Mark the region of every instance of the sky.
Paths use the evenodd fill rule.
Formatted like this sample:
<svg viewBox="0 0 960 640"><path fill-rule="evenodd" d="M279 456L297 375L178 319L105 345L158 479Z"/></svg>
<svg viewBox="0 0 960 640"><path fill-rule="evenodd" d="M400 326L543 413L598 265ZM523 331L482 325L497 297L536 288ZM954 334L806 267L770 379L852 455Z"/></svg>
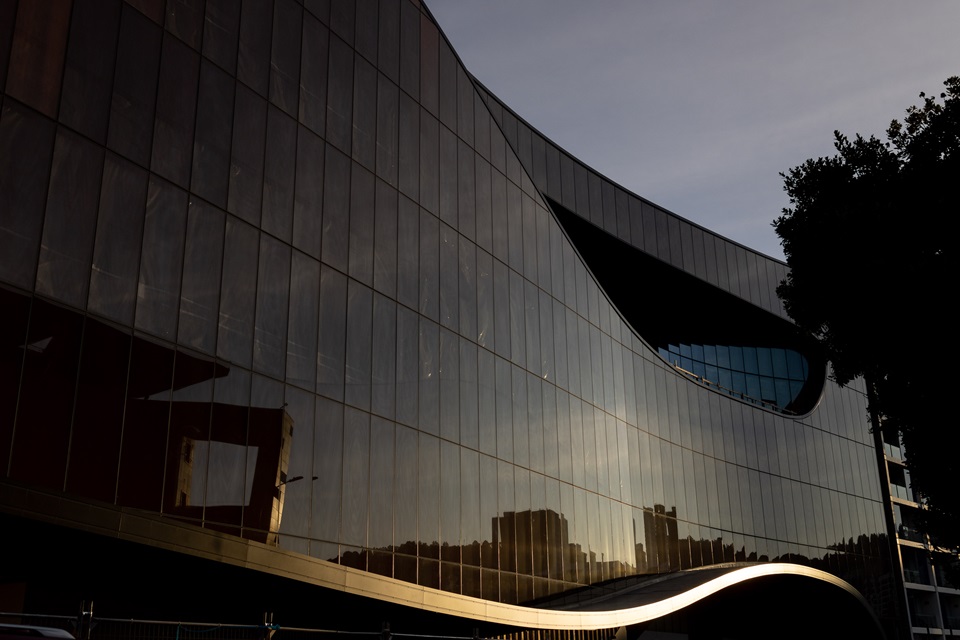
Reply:
<svg viewBox="0 0 960 640"><path fill-rule="evenodd" d="M784 257L771 223L789 203L780 174L810 158L833 155L833 131L884 138L888 123L918 101L920 92L939 95L945 79L960 72L960 0L595 0L425 0L469 72L535 128L581 161L629 190L681 216L774 258Z"/></svg>

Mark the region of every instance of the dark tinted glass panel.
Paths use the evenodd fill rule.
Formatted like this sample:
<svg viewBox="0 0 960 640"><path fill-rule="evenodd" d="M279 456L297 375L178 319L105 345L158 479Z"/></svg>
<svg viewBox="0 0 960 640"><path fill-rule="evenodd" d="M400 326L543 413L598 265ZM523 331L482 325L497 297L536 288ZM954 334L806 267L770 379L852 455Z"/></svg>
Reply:
<svg viewBox="0 0 960 640"><path fill-rule="evenodd" d="M317 491L313 508L311 524L309 531L312 538L329 542L336 542L339 538L343 456L343 417L344 411L342 405L323 398L317 398L316 403L312 475L317 477L315 487L322 487L323 491ZM330 559L329 556L320 556L324 559Z"/></svg>
<svg viewBox="0 0 960 640"><path fill-rule="evenodd" d="M287 333L287 358L286 377L288 382L309 390L314 390L316 381L317 335L317 321L319 310L319 285L320 267L319 262L298 252L293 252L290 291L290 309Z"/></svg>
<svg viewBox="0 0 960 640"><path fill-rule="evenodd" d="M457 59L445 40L441 38L439 44L438 92L439 112L439 117L446 127L453 131L457 130Z"/></svg>
<svg viewBox="0 0 960 640"><path fill-rule="evenodd" d="M83 318L80 314L34 299L29 330L27 335L20 392L20 406L18 410L9 469L10 478L59 491L63 489L66 469L67 453L78 370Z"/></svg>
<svg viewBox="0 0 960 640"><path fill-rule="evenodd" d="M356 5L356 0L343 0L340 2L330 2L330 24L333 31L348 43L352 45L355 33Z"/></svg>
<svg viewBox="0 0 960 640"><path fill-rule="evenodd" d="M458 147L458 228L461 233L471 240L475 240L477 236L476 201L475 152L466 144L461 142Z"/></svg>
<svg viewBox="0 0 960 640"><path fill-rule="evenodd" d="M418 494L419 554L424 557L433 558L439 557L439 523L440 453L439 440L432 436L420 433L419 442L418 471Z"/></svg>
<svg viewBox="0 0 960 640"><path fill-rule="evenodd" d="M461 334L475 340L477 336L477 283L476 246L461 236L459 240L459 289L458 293L459 303L459 318L460 322L459 329Z"/></svg>
<svg viewBox="0 0 960 640"><path fill-rule="evenodd" d="M478 376L477 350L474 344L461 338L459 345L459 359L460 369L458 374L459 378L459 440L463 445L476 449L478 445L479 416L477 386Z"/></svg>
<svg viewBox="0 0 960 640"><path fill-rule="evenodd" d="M440 224L439 264L439 307L440 321L445 327L456 329L459 325L458 274L458 234L445 224Z"/></svg>
<svg viewBox="0 0 960 640"><path fill-rule="evenodd" d="M324 169L323 213L322 244L322 260L345 273L348 269L348 263L350 200L350 181L351 161L348 157L327 144Z"/></svg>
<svg viewBox="0 0 960 640"><path fill-rule="evenodd" d="M558 201L562 201L561 176L561 165L560 154L557 148L552 144L547 141L546 148L547 174L546 179L546 190L549 196ZM570 185L573 186L572 179Z"/></svg>
<svg viewBox="0 0 960 640"><path fill-rule="evenodd" d="M398 162L399 92L398 87L387 79L385 75L378 75L377 109L376 158L376 174L394 187L398 186Z"/></svg>
<svg viewBox="0 0 960 640"><path fill-rule="evenodd" d="M226 206L230 160L230 152L234 95L234 83L231 78L208 62L204 61L201 66L196 129L193 154L192 190L221 207Z"/></svg>
<svg viewBox="0 0 960 640"><path fill-rule="evenodd" d="M131 337L96 321L90 321L85 328L71 438L70 455L66 484L67 492L112 503L116 492L122 428Z"/></svg>
<svg viewBox="0 0 960 640"><path fill-rule="evenodd" d="M660 258L671 263L678 268L683 268L683 259L680 244L680 234L679 227L680 223L678 219L668 215L665 211L658 210L657 226L658 232L658 249Z"/></svg>
<svg viewBox="0 0 960 640"><path fill-rule="evenodd" d="M445 329L441 329L439 336L438 367L439 375L439 433L442 438L458 442L460 437L459 410L460 399L459 394L460 389L459 380L460 371L459 352L459 340L455 334Z"/></svg>
<svg viewBox="0 0 960 640"><path fill-rule="evenodd" d="M343 399L344 364L347 281L345 276L326 266L322 266L320 285L320 309L318 341L319 351L317 358L317 392L339 400Z"/></svg>
<svg viewBox="0 0 960 640"><path fill-rule="evenodd" d="M103 160L103 150L62 128L58 134L53 160L37 277L37 290L74 306L83 307L87 295Z"/></svg>
<svg viewBox="0 0 960 640"><path fill-rule="evenodd" d="M397 391L396 402L397 420L405 424L413 425L417 423L418 411L418 370L419 366L418 349L418 322L416 313L402 306L397 306Z"/></svg>
<svg viewBox="0 0 960 640"><path fill-rule="evenodd" d="M203 0L179 0L169 4L167 8L165 25L167 30L182 40L192 48L199 49L202 35L203 9Z"/></svg>
<svg viewBox="0 0 960 640"><path fill-rule="evenodd" d="M679 239L683 269L689 273L695 272L695 264L693 247L692 232L691 226L685 223L681 223L679 227Z"/></svg>
<svg viewBox="0 0 960 640"><path fill-rule="evenodd" d="M181 344L189 345L204 352L212 353L216 343L216 330L220 296L220 280L225 214L199 200L193 200L190 205L187 222L187 236L184 250L183 281L180 299L180 316L178 340Z"/></svg>
<svg viewBox="0 0 960 640"><path fill-rule="evenodd" d="M241 4L231 0L207 0L205 8L205 16L203 34L203 54L233 75L236 66Z"/></svg>
<svg viewBox="0 0 960 640"><path fill-rule="evenodd" d="M9 2L0 7L0 42L7 43L11 42L16 19L17 8L16 3ZM8 43L4 46L0 48L0 88L6 85L7 67L9 60L10 49Z"/></svg>
<svg viewBox="0 0 960 640"><path fill-rule="evenodd" d="M18 8L15 28L10 50L8 74L6 80L6 92L48 116L56 118L71 10L71 0L57 0L49 4L39 4L25 3Z"/></svg>
<svg viewBox="0 0 960 640"><path fill-rule="evenodd" d="M189 183L197 91L197 82L199 75L199 56L174 37L164 35L158 86L151 169L186 189Z"/></svg>
<svg viewBox="0 0 960 640"><path fill-rule="evenodd" d="M399 69L400 23L399 16L402 3L397 3L391 0L379 0L378 66L380 70L396 84L399 80Z"/></svg>
<svg viewBox="0 0 960 640"><path fill-rule="evenodd" d="M140 13L123 3L115 74L113 88L107 144L112 149L141 165L149 166L153 133L158 73L163 30Z"/></svg>
<svg viewBox="0 0 960 640"><path fill-rule="evenodd" d="M433 434L439 433L439 410L440 400L439 396L440 380L439 326L428 320L421 317L419 325L419 423L421 429Z"/></svg>
<svg viewBox="0 0 960 640"><path fill-rule="evenodd" d="M325 132L329 30L309 13L304 13L300 69L299 118L301 123L310 128L320 135Z"/></svg>
<svg viewBox="0 0 960 640"><path fill-rule="evenodd" d="M348 271L350 276L369 286L373 284L374 260L375 185L375 179L373 174L354 164L351 176Z"/></svg>
<svg viewBox="0 0 960 640"><path fill-rule="evenodd" d="M26 289L33 288L43 220L43 212L54 142L55 124L8 99L0 115L0 208L4 213L0 220L0 252L5 258L0 263L0 279Z"/></svg>
<svg viewBox="0 0 960 640"><path fill-rule="evenodd" d="M378 22L379 0L356 0L356 18L355 47L359 53L375 64L377 60L378 36Z"/></svg>
<svg viewBox="0 0 960 640"><path fill-rule="evenodd" d="M404 197L400 197L398 213L398 234L397 239L398 253L397 276L397 298L399 302L413 308L417 308L419 297L419 214L416 204Z"/></svg>
<svg viewBox="0 0 960 640"><path fill-rule="evenodd" d="M270 67L271 38L273 17L272 3L255 0L242 0L239 39L239 51L237 77L261 95L267 96Z"/></svg>
<svg viewBox="0 0 960 640"><path fill-rule="evenodd" d="M371 422L370 445L370 485L369 508L369 546L376 549L391 549L394 542L393 534L394 496L394 455L395 425L389 421L374 417Z"/></svg>
<svg viewBox="0 0 960 640"><path fill-rule="evenodd" d="M421 15L420 26L420 101L423 107L435 116L438 115L438 75L439 71L438 48L439 35L436 25L425 15Z"/></svg>
<svg viewBox="0 0 960 640"><path fill-rule="evenodd" d="M166 460L165 455L167 439L174 360L174 350L151 341L134 339L130 356L130 371L126 389L126 404L117 489L117 504L156 511L160 511ZM179 356L188 361L192 358L185 353Z"/></svg>
<svg viewBox="0 0 960 640"><path fill-rule="evenodd" d="M459 562L461 558L460 540L461 536L461 474L460 451L458 446L448 441L441 441L440 460L440 480L439 484L440 492L440 526L441 558L448 561ZM455 589L459 591L459 579Z"/></svg>
<svg viewBox="0 0 960 640"><path fill-rule="evenodd" d="M375 413L392 419L395 414L395 408L397 388L396 381L397 344L396 303L389 299L375 294L373 310L372 347L371 386L371 410Z"/></svg>
<svg viewBox="0 0 960 640"><path fill-rule="evenodd" d="M367 521L370 443L369 415L348 407L344 411L343 468L343 498L341 514L341 529L340 542L364 547L367 542Z"/></svg>
<svg viewBox="0 0 960 640"><path fill-rule="evenodd" d="M257 258L259 247L259 233L251 227L228 216L226 225L217 344L218 357L249 367L251 362L252 352L256 290Z"/></svg>
<svg viewBox="0 0 960 640"><path fill-rule="evenodd" d="M273 208L280 215L276 218L278 230L290 229L283 222L283 212L287 211L286 197L289 188L294 195L293 206L293 245L315 257L320 257L322 239L322 218L325 146L322 139L303 127L299 127L297 137L296 172L282 173L282 166L271 170L270 174L275 178L272 186L275 190ZM282 145L284 140L278 140L275 148L273 141L269 146L279 154L286 154ZM294 193L291 179L296 176L296 188ZM283 123L282 130L286 130L287 119L282 117Z"/></svg>
<svg viewBox="0 0 960 640"><path fill-rule="evenodd" d="M242 84L237 84L235 97L233 138L232 142L227 209L252 224L259 225L263 188L264 156L267 110L265 101ZM289 171L289 160L286 164L281 161L287 157L285 153L279 158L270 158Z"/></svg>
<svg viewBox="0 0 960 640"><path fill-rule="evenodd" d="M90 310L126 324L132 324L140 259L140 241L142 236L147 185L147 172L120 158L110 154L105 162L90 283L89 304Z"/></svg>
<svg viewBox="0 0 960 640"><path fill-rule="evenodd" d="M440 253L440 225L436 218L425 211L421 211L420 218L419 262L420 288L419 309L421 313L434 320L439 320L439 294L440 280L439 275Z"/></svg>
<svg viewBox="0 0 960 640"><path fill-rule="evenodd" d="M420 140L419 157L420 161L419 182L420 205L435 215L439 212L439 199L440 181L438 180L440 159L439 154L439 124L435 117L425 110L420 109Z"/></svg>
<svg viewBox="0 0 960 640"><path fill-rule="evenodd" d="M371 171L375 169L376 156L377 96L377 72L374 66L362 58L357 58L355 63L353 88L354 92L353 105L352 158Z"/></svg>
<svg viewBox="0 0 960 640"><path fill-rule="evenodd" d="M59 121L102 144L106 138L116 48L100 46L102 42L115 42L120 19L120 4L85 0L74 1L64 72Z"/></svg>
<svg viewBox="0 0 960 640"><path fill-rule="evenodd" d="M341 40L331 37L329 55L327 109L327 140L346 153L350 153L352 136L353 84L354 73L353 62L353 51Z"/></svg>
<svg viewBox="0 0 960 640"><path fill-rule="evenodd" d="M371 290L351 280L348 285L347 312L345 402L365 410L370 410L371 370L372 294Z"/></svg>
<svg viewBox="0 0 960 640"><path fill-rule="evenodd" d="M281 379L285 370L287 315L291 267L290 249L276 240L263 234L260 241L260 253L257 282L256 322L254 333L254 367L258 370Z"/></svg>
<svg viewBox="0 0 960 640"><path fill-rule="evenodd" d="M270 73L270 82L269 97L271 102L295 118L299 111L300 53L300 40L302 29L302 8L292 0L275 0L274 6L273 34Z"/></svg>
<svg viewBox="0 0 960 640"><path fill-rule="evenodd" d="M374 236L373 283L375 289L391 297L396 297L397 285L398 231L397 191L378 179L376 185ZM407 246L402 248L407 251Z"/></svg>
<svg viewBox="0 0 960 640"><path fill-rule="evenodd" d="M439 180L439 215L442 221L454 227L457 227L457 210L458 202L457 179L458 170L457 163L457 139L455 134L442 125L439 129L439 167L436 167Z"/></svg>
<svg viewBox="0 0 960 640"><path fill-rule="evenodd" d="M420 110L416 103L401 91L400 96L398 148L399 176L399 185L401 192L416 200L419 196L419 152L420 138L419 134L420 116Z"/></svg>
<svg viewBox="0 0 960 640"><path fill-rule="evenodd" d="M400 33L399 44L400 48L399 73L399 83L401 88L415 99L419 96L420 50L420 12L413 3L403 2L400 9Z"/></svg>
<svg viewBox="0 0 960 640"><path fill-rule="evenodd" d="M0 318L0 333L3 337L0 348L0 460L9 460L9 456L19 393L23 358L26 352L25 345L28 316L30 303L28 297L0 288L0 303L6 311ZM0 463L4 473L6 473L6 463Z"/></svg>
<svg viewBox="0 0 960 640"><path fill-rule="evenodd" d="M266 160L264 162L263 185L263 230L289 241L293 220L293 188L296 172L294 165L297 155L297 123L281 111L271 106L267 110Z"/></svg>

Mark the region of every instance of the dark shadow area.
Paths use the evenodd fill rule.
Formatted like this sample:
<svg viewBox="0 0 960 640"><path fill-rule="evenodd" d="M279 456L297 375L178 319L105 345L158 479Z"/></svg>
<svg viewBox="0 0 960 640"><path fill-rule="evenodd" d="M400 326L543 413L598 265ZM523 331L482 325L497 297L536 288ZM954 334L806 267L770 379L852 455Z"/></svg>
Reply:
<svg viewBox="0 0 960 640"><path fill-rule="evenodd" d="M108 618L259 625L268 611L278 626L379 633L383 622L388 622L394 634L445 634L470 637L477 626L484 635L499 631L464 619L378 601L215 561L0 513L0 530L5 531L4 561L0 566L0 611L76 616L82 602L94 602L94 616Z"/></svg>
<svg viewBox="0 0 960 640"><path fill-rule="evenodd" d="M672 344L733 345L790 349L804 355L809 365L809 376L800 393L786 410L796 414L808 413L819 399L825 379L826 362L814 343L801 334L794 325L687 273L659 260L611 235L551 200L550 204L558 220L611 301L639 335L656 349Z"/></svg>

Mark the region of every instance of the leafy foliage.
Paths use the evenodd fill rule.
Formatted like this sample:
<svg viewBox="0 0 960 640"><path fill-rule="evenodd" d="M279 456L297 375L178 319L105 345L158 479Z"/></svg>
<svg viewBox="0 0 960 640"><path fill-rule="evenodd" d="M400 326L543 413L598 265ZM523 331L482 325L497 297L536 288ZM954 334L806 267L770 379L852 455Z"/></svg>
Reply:
<svg viewBox="0 0 960 640"><path fill-rule="evenodd" d="M908 108L903 122L894 120L887 130L887 142L858 135L852 140L835 131L836 156L810 160L782 174L791 205L773 222L791 271L777 291L793 321L817 338L832 363L834 379L842 385L862 375L873 391L869 408L879 416L884 429L896 430L903 440L913 487L928 507L924 512L925 526L934 543L944 549L960 549L960 426L952 399L960 390L955 373L960 366L954 346L960 326L955 320L957 218L960 206L960 77L949 78L938 100L920 93L922 104Z"/></svg>

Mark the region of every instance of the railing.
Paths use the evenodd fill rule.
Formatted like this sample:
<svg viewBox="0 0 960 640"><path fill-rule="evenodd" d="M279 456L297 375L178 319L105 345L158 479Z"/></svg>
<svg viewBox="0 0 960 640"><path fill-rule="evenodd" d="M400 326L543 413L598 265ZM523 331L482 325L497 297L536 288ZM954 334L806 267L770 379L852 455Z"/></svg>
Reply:
<svg viewBox="0 0 960 640"><path fill-rule="evenodd" d="M88 610L74 616L0 612L0 623L59 628L68 631L80 640L334 640L411 640L415 639L434 640L482 640L475 629L473 636L440 635L416 633L393 633L388 625L367 631L352 631L288 627L267 623L255 625L123 619L94 617ZM588 632L577 636L582 640L602 640L611 634L607 631ZM567 640L576 636L564 632L553 634L539 634L540 638L555 637L559 640ZM517 634L497 637L508 640L524 640L528 637L525 631Z"/></svg>
<svg viewBox="0 0 960 640"><path fill-rule="evenodd" d="M912 613L911 616L911 622L913 627L939 628L939 624L935 615L921 614Z"/></svg>
<svg viewBox="0 0 960 640"><path fill-rule="evenodd" d="M960 616L943 615L943 624L945 629L952 629L956 630L960 629Z"/></svg>
<svg viewBox="0 0 960 640"><path fill-rule="evenodd" d="M926 573L919 570L904 568L903 571L903 577L906 582L918 584L930 584L930 582L926 575Z"/></svg>
<svg viewBox="0 0 960 640"><path fill-rule="evenodd" d="M741 392L725 387L718 383L696 373L688 370L680 366L679 362L673 361L673 365L676 371L690 378L701 385L708 388L716 390L736 398L756 405L768 409L773 410L786 415L796 415L795 413L780 406L774 402L753 397L745 393Z"/></svg>

